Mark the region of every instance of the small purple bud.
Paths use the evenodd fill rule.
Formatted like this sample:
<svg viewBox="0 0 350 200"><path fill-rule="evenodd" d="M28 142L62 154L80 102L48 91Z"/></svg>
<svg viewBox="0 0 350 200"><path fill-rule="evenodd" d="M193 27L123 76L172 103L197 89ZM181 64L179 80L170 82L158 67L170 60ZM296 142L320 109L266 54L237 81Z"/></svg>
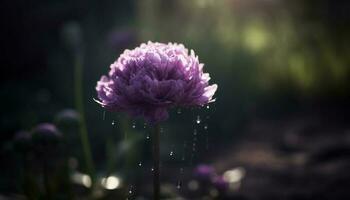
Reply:
<svg viewBox="0 0 350 200"><path fill-rule="evenodd" d="M25 152L29 150L30 149L32 144L31 141L31 134L29 132L25 131L20 131L16 133L14 139L14 145L15 149L21 152Z"/></svg>
<svg viewBox="0 0 350 200"><path fill-rule="evenodd" d="M61 126L66 126L77 125L79 123L80 117L79 113L72 109L65 109L61 111L56 115L55 120L56 124L60 127Z"/></svg>
<svg viewBox="0 0 350 200"><path fill-rule="evenodd" d="M225 180L224 179L222 176L216 176L212 181L215 187L220 191L227 191L229 187L229 183Z"/></svg>
<svg viewBox="0 0 350 200"><path fill-rule="evenodd" d="M19 141L30 141L31 137L31 134L29 132L25 131L20 131L16 133L14 138L16 142Z"/></svg>
<svg viewBox="0 0 350 200"><path fill-rule="evenodd" d="M62 136L60 132L57 129L55 125L48 123L44 123L37 125L34 129L32 133L32 135L34 144L45 145L43 146L50 145L57 143L60 140Z"/></svg>
<svg viewBox="0 0 350 200"><path fill-rule="evenodd" d="M212 166L208 165L201 164L203 165L199 165L195 168L194 173L195 177L201 180L209 180L213 177L215 176L215 170Z"/></svg>

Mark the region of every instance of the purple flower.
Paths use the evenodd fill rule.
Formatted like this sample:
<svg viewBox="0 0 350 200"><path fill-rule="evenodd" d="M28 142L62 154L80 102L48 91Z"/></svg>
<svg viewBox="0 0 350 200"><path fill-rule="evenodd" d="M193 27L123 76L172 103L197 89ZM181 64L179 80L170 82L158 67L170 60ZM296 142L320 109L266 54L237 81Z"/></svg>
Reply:
<svg viewBox="0 0 350 200"><path fill-rule="evenodd" d="M25 131L20 131L16 133L14 139L16 141L27 141L31 140L31 134L29 132Z"/></svg>
<svg viewBox="0 0 350 200"><path fill-rule="evenodd" d="M61 111L55 116L55 121L58 126L62 125L77 124L78 124L79 120L80 120L80 116L78 112L72 109L65 109Z"/></svg>
<svg viewBox="0 0 350 200"><path fill-rule="evenodd" d="M194 175L199 179L204 180L209 180L213 177L214 177L216 173L215 174L215 170L212 166L206 165L202 164L204 165L200 165L196 167L194 171Z"/></svg>
<svg viewBox="0 0 350 200"><path fill-rule="evenodd" d="M20 131L16 133L14 139L14 145L17 151L18 150L20 152L26 152L30 150L31 146L31 137L32 137L30 132L24 131Z"/></svg>
<svg viewBox="0 0 350 200"><path fill-rule="evenodd" d="M34 143L42 145L48 145L56 143L60 140L62 136L60 132L58 130L55 125L48 123L43 123L36 126L33 131L32 136Z"/></svg>
<svg viewBox="0 0 350 200"><path fill-rule="evenodd" d="M225 180L224 179L222 176L216 176L212 181L214 185L218 190L222 191L226 191L229 187L229 183Z"/></svg>
<svg viewBox="0 0 350 200"><path fill-rule="evenodd" d="M203 66L200 62L192 49L190 55L187 50L182 44L170 43L166 44L149 42L131 50L125 50L123 54L111 66L108 76L102 76L96 87L97 92L100 104L107 109L113 111L124 111L135 117L141 116L151 123L156 123L168 119L168 108L175 106L202 106L212 101L217 85L209 85L209 74L203 72Z"/></svg>

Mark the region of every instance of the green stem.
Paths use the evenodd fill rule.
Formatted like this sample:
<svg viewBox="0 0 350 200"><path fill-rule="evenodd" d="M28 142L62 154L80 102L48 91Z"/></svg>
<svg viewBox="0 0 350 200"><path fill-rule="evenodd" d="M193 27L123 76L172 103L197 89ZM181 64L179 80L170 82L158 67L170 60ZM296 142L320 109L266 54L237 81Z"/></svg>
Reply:
<svg viewBox="0 0 350 200"><path fill-rule="evenodd" d="M153 163L153 171L154 175L153 180L153 192L154 200L159 200L160 198L160 127L158 123L154 128L152 140Z"/></svg>
<svg viewBox="0 0 350 200"><path fill-rule="evenodd" d="M95 178L95 171L93 162L88 134L85 117L83 98L83 57L81 54L77 54L75 58L75 75L74 73L75 79L75 104L76 108L80 114L80 137L82 145L83 154L84 154L85 163L87 170L87 171L91 178L92 184L92 189L94 184Z"/></svg>
<svg viewBox="0 0 350 200"><path fill-rule="evenodd" d="M42 164L43 168L44 184L46 199L48 200L52 200L53 195L52 194L51 185L49 175L49 173L47 157L46 153L44 153L43 158Z"/></svg>

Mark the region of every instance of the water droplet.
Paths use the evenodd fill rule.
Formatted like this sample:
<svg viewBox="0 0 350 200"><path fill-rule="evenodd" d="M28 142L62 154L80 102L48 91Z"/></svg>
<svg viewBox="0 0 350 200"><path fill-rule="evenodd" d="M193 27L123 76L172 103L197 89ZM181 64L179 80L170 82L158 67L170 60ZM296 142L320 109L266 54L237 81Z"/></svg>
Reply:
<svg viewBox="0 0 350 200"><path fill-rule="evenodd" d="M198 114L196 121L197 124L200 124L201 122L200 116Z"/></svg>
<svg viewBox="0 0 350 200"><path fill-rule="evenodd" d="M115 121L113 120L111 124L114 126L115 125Z"/></svg>
<svg viewBox="0 0 350 200"><path fill-rule="evenodd" d="M174 155L174 152L172 150L169 155L172 156Z"/></svg>
<svg viewBox="0 0 350 200"><path fill-rule="evenodd" d="M176 187L177 189L181 189L182 182L181 181L177 181Z"/></svg>
<svg viewBox="0 0 350 200"><path fill-rule="evenodd" d="M140 166L141 168L142 164L140 161L138 165L139 166Z"/></svg>
<svg viewBox="0 0 350 200"><path fill-rule="evenodd" d="M143 129L144 127L144 130L147 126L147 123L144 123Z"/></svg>
<svg viewBox="0 0 350 200"><path fill-rule="evenodd" d="M177 114L181 114L182 112L180 108L177 110Z"/></svg>
<svg viewBox="0 0 350 200"><path fill-rule="evenodd" d="M205 125L204 128L206 131L208 129L208 125Z"/></svg>
<svg viewBox="0 0 350 200"><path fill-rule="evenodd" d="M133 186L131 185L129 189L128 193L131 194L133 193L132 188L133 190Z"/></svg>
<svg viewBox="0 0 350 200"><path fill-rule="evenodd" d="M149 140L150 138L149 134L148 136L147 134L146 139Z"/></svg>
<svg viewBox="0 0 350 200"><path fill-rule="evenodd" d="M153 166L151 169L152 173L154 170Z"/></svg>
<svg viewBox="0 0 350 200"><path fill-rule="evenodd" d="M136 127L136 126L135 122L133 122L132 127L134 130Z"/></svg>
<svg viewBox="0 0 350 200"><path fill-rule="evenodd" d="M184 172L184 168L180 168L180 174L183 174Z"/></svg>
<svg viewBox="0 0 350 200"><path fill-rule="evenodd" d="M192 151L195 152L196 150L196 145L195 140L192 145Z"/></svg>
<svg viewBox="0 0 350 200"><path fill-rule="evenodd" d="M205 107L208 109L211 107L208 105Z"/></svg>

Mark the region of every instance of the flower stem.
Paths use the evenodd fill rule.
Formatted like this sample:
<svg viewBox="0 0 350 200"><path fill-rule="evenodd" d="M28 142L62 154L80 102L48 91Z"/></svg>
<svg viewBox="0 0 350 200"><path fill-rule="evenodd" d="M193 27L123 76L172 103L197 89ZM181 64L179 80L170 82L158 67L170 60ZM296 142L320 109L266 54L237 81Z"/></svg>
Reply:
<svg viewBox="0 0 350 200"><path fill-rule="evenodd" d="M83 154L84 154L85 163L87 170L87 171L91 178L92 185L91 189L93 186L95 178L95 174L93 162L88 134L86 124L84 109L83 98L83 58L82 54L77 53L75 57L75 104L76 108L80 114L80 137L82 145Z"/></svg>
<svg viewBox="0 0 350 200"><path fill-rule="evenodd" d="M153 192L154 200L159 200L160 198L160 127L158 123L154 128L152 141L153 159L153 166L154 170L153 171L154 175L153 180Z"/></svg>
<svg viewBox="0 0 350 200"><path fill-rule="evenodd" d="M51 185L49 177L49 172L47 160L47 156L44 152L43 161L41 162L43 162L42 166L43 166L44 185L46 198L48 200L52 200L52 196Z"/></svg>

